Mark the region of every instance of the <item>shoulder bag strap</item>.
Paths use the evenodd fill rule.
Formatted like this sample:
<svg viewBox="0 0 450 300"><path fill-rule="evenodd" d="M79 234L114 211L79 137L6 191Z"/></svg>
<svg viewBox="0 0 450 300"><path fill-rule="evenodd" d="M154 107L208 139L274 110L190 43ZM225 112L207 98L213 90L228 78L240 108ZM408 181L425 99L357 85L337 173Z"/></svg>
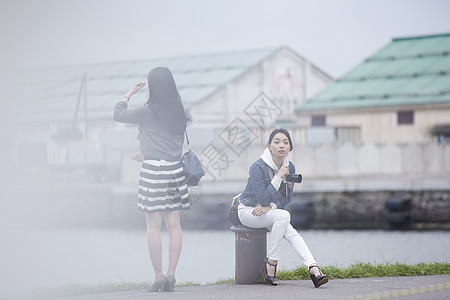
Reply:
<svg viewBox="0 0 450 300"><path fill-rule="evenodd" d="M185 132L186 140L189 150L190 148L190 144L188 136L186 129Z"/></svg>

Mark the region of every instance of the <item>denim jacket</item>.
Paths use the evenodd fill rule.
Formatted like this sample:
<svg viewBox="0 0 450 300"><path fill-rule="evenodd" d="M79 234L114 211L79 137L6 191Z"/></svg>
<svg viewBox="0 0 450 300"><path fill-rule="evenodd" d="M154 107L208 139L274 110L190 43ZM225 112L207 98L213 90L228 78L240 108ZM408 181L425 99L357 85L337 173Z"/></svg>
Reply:
<svg viewBox="0 0 450 300"><path fill-rule="evenodd" d="M293 193L293 189L287 188L286 196L279 192L275 188L271 183L269 172L269 167L261 158L252 164L249 170L249 176L247 184L244 190L239 197L240 202L245 205L254 207L258 205L264 206L268 206L273 202L277 208L282 209L291 201ZM295 174L295 166L289 161L289 174ZM280 191L286 188L286 184L283 182L280 187Z"/></svg>

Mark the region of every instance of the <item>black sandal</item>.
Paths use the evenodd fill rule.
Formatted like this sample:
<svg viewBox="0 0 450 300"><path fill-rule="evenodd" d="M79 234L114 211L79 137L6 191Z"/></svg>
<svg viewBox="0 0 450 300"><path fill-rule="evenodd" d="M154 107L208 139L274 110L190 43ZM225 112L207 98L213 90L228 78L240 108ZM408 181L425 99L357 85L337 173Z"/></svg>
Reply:
<svg viewBox="0 0 450 300"><path fill-rule="evenodd" d="M271 285L278 285L278 281L276 275L277 268L277 264L274 264L270 263L268 258L266 258L264 263L260 270L260 271L264 278L265 282ZM268 264L275 267L274 275L273 277L268 275L267 267L267 263Z"/></svg>
<svg viewBox="0 0 450 300"><path fill-rule="evenodd" d="M317 288L324 284L328 282L328 276L322 273L318 265L311 265L309 268L309 273L311 280L312 280L315 287L316 288ZM311 273L311 269L315 267L317 267L320 273L318 276L317 274L317 276Z"/></svg>

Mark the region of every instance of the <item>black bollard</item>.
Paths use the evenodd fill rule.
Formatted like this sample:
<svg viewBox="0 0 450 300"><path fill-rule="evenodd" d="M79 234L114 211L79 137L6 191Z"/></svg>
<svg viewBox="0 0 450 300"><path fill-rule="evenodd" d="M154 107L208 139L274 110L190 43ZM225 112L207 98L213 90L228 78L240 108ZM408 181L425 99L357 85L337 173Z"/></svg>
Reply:
<svg viewBox="0 0 450 300"><path fill-rule="evenodd" d="M391 229L408 229L411 227L412 219L412 212L411 214L412 203L411 199L407 198L403 198L391 197L386 200L385 205L386 210L385 219L389 225Z"/></svg>
<svg viewBox="0 0 450 300"><path fill-rule="evenodd" d="M240 225L238 226L233 226L229 229L235 233L235 284L250 284L261 283L262 277L260 269L263 264L267 254L267 232L269 231L264 228L257 229L245 227L245 226Z"/></svg>

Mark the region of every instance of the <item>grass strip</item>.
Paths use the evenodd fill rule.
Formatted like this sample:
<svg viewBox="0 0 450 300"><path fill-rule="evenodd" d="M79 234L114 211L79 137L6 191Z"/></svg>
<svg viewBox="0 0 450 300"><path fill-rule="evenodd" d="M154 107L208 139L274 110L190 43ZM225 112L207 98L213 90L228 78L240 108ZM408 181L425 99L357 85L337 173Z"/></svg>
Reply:
<svg viewBox="0 0 450 300"><path fill-rule="evenodd" d="M369 278L370 277L388 277L411 276L420 276L431 275L450 274L450 263L446 262L442 263L438 262L432 263L421 263L413 265L409 265L404 263L387 263L374 265L369 263L359 262L351 265L345 268L334 266L325 266L321 267L322 272L328 275L329 279ZM282 270L277 273L278 280L294 280L309 279L309 273L306 267L302 266L291 270Z"/></svg>

